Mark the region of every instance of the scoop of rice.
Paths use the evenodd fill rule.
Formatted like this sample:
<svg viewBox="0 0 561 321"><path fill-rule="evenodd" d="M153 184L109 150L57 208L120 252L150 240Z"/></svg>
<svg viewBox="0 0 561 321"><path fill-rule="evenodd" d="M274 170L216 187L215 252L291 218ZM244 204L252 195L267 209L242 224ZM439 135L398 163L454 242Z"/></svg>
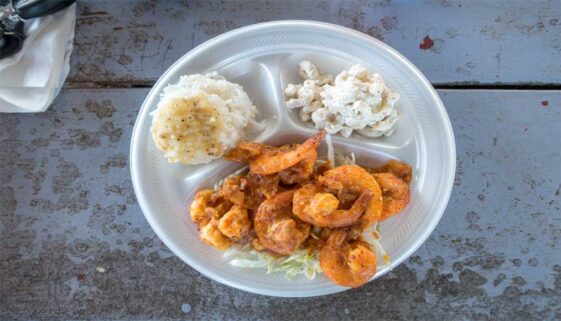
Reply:
<svg viewBox="0 0 561 321"><path fill-rule="evenodd" d="M163 152L168 161L173 163L180 162L186 164L200 164L207 163L222 156L225 151L236 146L239 141L245 138L246 133L255 123L256 108L252 103L247 94L240 85L228 81L215 72L204 75L198 74L182 76L177 84L168 85L163 91L157 110L154 112L151 130L153 140L158 148Z"/></svg>

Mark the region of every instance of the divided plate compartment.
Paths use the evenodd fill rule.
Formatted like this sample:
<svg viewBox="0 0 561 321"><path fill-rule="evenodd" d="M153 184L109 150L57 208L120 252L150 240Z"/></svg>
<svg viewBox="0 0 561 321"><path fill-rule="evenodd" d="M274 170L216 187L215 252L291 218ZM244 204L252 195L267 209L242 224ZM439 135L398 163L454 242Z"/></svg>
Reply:
<svg viewBox="0 0 561 321"><path fill-rule="evenodd" d="M204 188L211 188L219 181L244 165L218 159L206 165L191 166L169 163L155 146L150 135L151 118L148 114L154 110L164 87L177 81L181 75L216 71L230 81L242 85L259 110L257 121L265 121L264 129L250 133L247 139L275 145L301 143L318 131L311 123L303 123L298 116L298 110L288 110L285 103L284 89L289 83L298 84L303 82L297 74L298 63L303 60L310 60L323 72L335 75L357 63L363 64L372 72L381 72L388 87L402 95L397 105L400 115L394 133L390 137L370 138L355 134L348 138L337 135L332 136L335 149L346 155L355 154L358 165L373 167L385 164L390 158L404 161L412 166L414 175L411 185L411 202L405 210L381 224L382 244L392 260L392 268L401 263L417 249L433 230L444 210L450 194L455 170L455 148L452 130L446 113L436 93L417 69L391 48L376 40L346 28L322 23L295 21L282 21L255 25L235 30L215 38L190 51L167 70L148 95L139 113L131 141L131 171L136 195L145 216L156 233L173 252L198 271L217 281L247 291L268 295L292 297L315 296L338 292L347 289L334 284L321 274L311 281L302 276L294 280L287 280L282 273L267 274L265 270L232 267L223 257L223 253L203 243L199 238L196 225L189 220L188 207L197 191ZM378 271L374 279L391 270L379 257ZM324 140L318 150L319 157L325 159L327 148Z"/></svg>

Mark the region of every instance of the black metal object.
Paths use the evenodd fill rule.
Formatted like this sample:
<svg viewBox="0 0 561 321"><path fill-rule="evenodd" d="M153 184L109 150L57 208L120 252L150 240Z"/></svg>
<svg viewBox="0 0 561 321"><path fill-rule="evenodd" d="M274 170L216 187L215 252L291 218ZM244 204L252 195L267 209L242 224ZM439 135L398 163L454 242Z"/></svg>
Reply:
<svg viewBox="0 0 561 321"><path fill-rule="evenodd" d="M29 19L43 16L52 14L66 8L75 2L75 0L12 0L12 5L15 11L21 18L25 19Z"/></svg>
<svg viewBox="0 0 561 321"><path fill-rule="evenodd" d="M24 25L23 21L12 15L13 16L4 17L0 22L0 59L10 56L18 52L22 48L24 39L25 39L24 28L23 30Z"/></svg>
<svg viewBox="0 0 561 321"><path fill-rule="evenodd" d="M23 46L23 42L25 38L24 25L23 19L29 19L52 14L66 8L75 2L75 0L11 0L11 5L9 0L0 0L0 59L8 57L20 51Z"/></svg>

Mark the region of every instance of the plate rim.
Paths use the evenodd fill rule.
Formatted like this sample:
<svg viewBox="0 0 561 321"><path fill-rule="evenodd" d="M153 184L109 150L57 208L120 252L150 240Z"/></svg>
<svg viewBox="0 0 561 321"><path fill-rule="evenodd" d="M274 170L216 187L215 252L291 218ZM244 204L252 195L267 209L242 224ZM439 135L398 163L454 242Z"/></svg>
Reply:
<svg viewBox="0 0 561 321"><path fill-rule="evenodd" d="M439 223L444 213L450 199L454 183L456 167L456 148L454 132L446 109L439 95L423 73L411 62L399 52L385 43L375 38L353 29L331 23L309 20L277 20L248 25L229 31L214 37L202 43L185 53L166 69L152 87L146 96L137 114L132 132L129 153L129 159L131 179L136 198L143 215L155 233L171 252L200 273L215 281L237 289L252 293L275 297L313 297L338 293L351 288L338 286L328 293L312 293L288 291L271 293L267 290L245 286L241 284L211 273L201 264L181 254L176 245L157 224L153 218L145 199L141 195L142 188L139 183L138 162L138 157L134 157L139 151L139 123L147 108L148 98L153 96L155 91L167 74L173 71L176 66L191 56L219 42L264 28L288 26L289 27L300 27L317 28L342 33L346 33L363 39L366 44L370 43L381 47L394 58L398 60L399 64L406 67L420 79L425 92L430 95L430 99L438 103L433 107L443 119L444 127L446 131L445 136L447 141L444 145L450 160L448 173L443 174L449 179L443 181L443 189L447 194L431 218L428 225L420 235L415 244L408 249L397 259L392 261L392 269L402 263L423 245ZM391 271L391 268L375 276L376 279Z"/></svg>

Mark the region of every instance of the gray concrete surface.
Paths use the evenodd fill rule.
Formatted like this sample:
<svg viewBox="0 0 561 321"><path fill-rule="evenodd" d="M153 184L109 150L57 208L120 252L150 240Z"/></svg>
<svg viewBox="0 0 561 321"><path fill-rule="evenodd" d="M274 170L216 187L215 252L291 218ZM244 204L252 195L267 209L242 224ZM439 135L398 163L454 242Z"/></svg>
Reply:
<svg viewBox="0 0 561 321"><path fill-rule="evenodd" d="M405 1L306 2L302 6L292 3L227 2L224 6L217 2L171 3L91 0L79 2L76 47L70 80L49 111L39 114L0 114L0 320L513 320L561 320L561 97L560 84L558 18L561 7L554 1L534 1L526 4L440 1L422 5ZM448 208L434 233L412 258L387 275L359 289L318 298L283 299L260 296L235 290L207 279L174 256L151 231L136 202L128 169L128 152L132 125L148 88L124 88L132 83L148 86L177 58L194 45L219 33L248 23L281 18L310 18L340 23L375 35L401 51L426 73L431 81L453 88L459 81L474 84L509 84L511 90L470 90L439 90L452 122L456 137L458 161L456 180ZM435 50L420 50L419 43L427 33L435 39ZM548 90L514 90L527 84Z"/></svg>

